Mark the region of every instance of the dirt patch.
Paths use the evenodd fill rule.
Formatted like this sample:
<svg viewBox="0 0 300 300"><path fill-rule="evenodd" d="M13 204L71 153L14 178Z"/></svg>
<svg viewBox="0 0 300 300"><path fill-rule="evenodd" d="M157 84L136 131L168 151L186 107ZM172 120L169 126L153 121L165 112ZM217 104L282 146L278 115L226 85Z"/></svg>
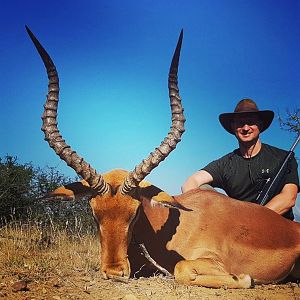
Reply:
<svg viewBox="0 0 300 300"><path fill-rule="evenodd" d="M275 300L284 299L300 299L300 286L296 283L290 283L275 285L269 285L257 286L252 289L214 289L199 287L180 285L176 283L173 279L167 279L159 276L150 278L130 279L128 283L111 281L102 279L97 272L89 275L79 271L75 271L65 276L55 276L38 280L39 279L30 280L19 274L11 275L2 275L0 282L0 299L42 299L47 300L51 299L55 300L72 299L125 299L129 300L140 299L163 300L180 299L201 299L208 300L239 299L237 300L252 299L260 300L269 299ZM13 286L21 277L27 282L27 290L13 291Z"/></svg>
<svg viewBox="0 0 300 300"><path fill-rule="evenodd" d="M71 235L67 232L53 228L41 228L37 226L20 224L15 224L0 228L0 299L45 300L85 299L89 300L114 299L134 300L138 299L165 300L171 300L176 299L181 300L190 299L213 300L233 299L242 300L250 299L259 300L300 299L300 287L298 283L274 284L258 286L252 289L215 289L193 286L179 285L172 279L168 279L159 275L148 278L130 279L127 283L101 279L99 271L99 243L97 237L92 234L82 235L74 231Z"/></svg>

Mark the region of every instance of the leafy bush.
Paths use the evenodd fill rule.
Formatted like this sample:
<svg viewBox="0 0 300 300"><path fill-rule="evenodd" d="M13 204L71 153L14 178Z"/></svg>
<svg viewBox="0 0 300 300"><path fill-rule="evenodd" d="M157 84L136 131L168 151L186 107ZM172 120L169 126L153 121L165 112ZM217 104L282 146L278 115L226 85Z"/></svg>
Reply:
<svg viewBox="0 0 300 300"><path fill-rule="evenodd" d="M42 226L46 227L55 225L62 227L71 231L75 228L83 232L90 232L95 230L95 225L87 199L63 202L59 201L48 201L41 198L48 193L58 187L79 179L72 179L65 176L52 167L41 168L35 167L31 163L19 164L16 157L8 155L0 159L0 221L2 224L21 219L24 220L33 219Z"/></svg>
<svg viewBox="0 0 300 300"><path fill-rule="evenodd" d="M31 187L31 183L33 179L34 175L34 170L32 164L27 164L21 165L17 163L17 157L7 156L4 159L0 157L0 209L1 217L8 217L12 213L18 211L18 214L23 212L23 209L28 205L30 201Z"/></svg>

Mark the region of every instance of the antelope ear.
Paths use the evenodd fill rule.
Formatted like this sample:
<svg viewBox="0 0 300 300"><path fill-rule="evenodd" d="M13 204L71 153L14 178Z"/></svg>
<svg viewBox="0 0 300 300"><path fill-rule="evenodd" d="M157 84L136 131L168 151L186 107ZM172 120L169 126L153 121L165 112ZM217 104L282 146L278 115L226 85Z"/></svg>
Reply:
<svg viewBox="0 0 300 300"><path fill-rule="evenodd" d="M160 205L172 208L180 209L185 210L190 210L182 205L178 202L176 200L173 196L170 196L170 195L159 188L146 181L141 181L139 184L139 193L140 197L146 199L150 201L152 205Z"/></svg>
<svg viewBox="0 0 300 300"><path fill-rule="evenodd" d="M42 199L53 200L65 201L78 199L85 198L83 197L91 198L93 194L93 191L85 180L81 180L80 182L76 182L64 185L64 186L59 187L53 191L42 197Z"/></svg>

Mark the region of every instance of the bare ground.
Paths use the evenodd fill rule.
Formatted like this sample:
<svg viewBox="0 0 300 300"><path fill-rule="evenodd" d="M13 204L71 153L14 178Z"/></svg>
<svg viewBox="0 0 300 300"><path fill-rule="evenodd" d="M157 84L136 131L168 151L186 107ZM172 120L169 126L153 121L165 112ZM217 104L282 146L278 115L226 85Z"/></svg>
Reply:
<svg viewBox="0 0 300 300"><path fill-rule="evenodd" d="M127 283L101 279L99 272L99 244L96 235L80 235L75 233L71 236L54 228L46 233L40 228L23 224L0 228L0 299L52 300L77 299L125 299L129 300L140 299L163 300L188 299L221 300L226 299L252 299L256 300L273 299L300 299L300 287L298 283L273 284L258 286L252 289L212 289L203 287L179 285L172 279L168 279L159 275L148 278L130 279Z"/></svg>
<svg viewBox="0 0 300 300"><path fill-rule="evenodd" d="M153 300L158 299L170 300L181 299L204 299L208 300L239 299L254 299L258 300L269 299L300 299L300 286L296 283L276 284L257 286L252 289L213 289L201 287L180 285L176 283L173 279L169 279L159 276L155 276L150 278L130 279L128 283L111 281L102 279L96 271L87 273L81 270L72 270L68 272L66 270L64 275L59 274L47 276L47 273L37 275L28 273L2 274L0 281L0 298L9 299L42 299L46 300L51 299L59 300L68 299L125 299L129 300L138 299L149 299ZM16 291L12 291L17 288L15 282L26 282L26 287Z"/></svg>

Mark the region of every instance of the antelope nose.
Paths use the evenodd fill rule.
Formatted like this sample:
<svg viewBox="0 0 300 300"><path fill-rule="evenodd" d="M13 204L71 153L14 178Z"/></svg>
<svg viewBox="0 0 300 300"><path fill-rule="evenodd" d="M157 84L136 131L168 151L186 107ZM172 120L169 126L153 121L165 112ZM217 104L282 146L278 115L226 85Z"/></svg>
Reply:
<svg viewBox="0 0 300 300"><path fill-rule="evenodd" d="M113 266L107 266L103 267L101 271L104 278L105 279L111 279L118 280L122 281L130 279L129 278L130 273L127 265L121 265L115 266L115 265Z"/></svg>

